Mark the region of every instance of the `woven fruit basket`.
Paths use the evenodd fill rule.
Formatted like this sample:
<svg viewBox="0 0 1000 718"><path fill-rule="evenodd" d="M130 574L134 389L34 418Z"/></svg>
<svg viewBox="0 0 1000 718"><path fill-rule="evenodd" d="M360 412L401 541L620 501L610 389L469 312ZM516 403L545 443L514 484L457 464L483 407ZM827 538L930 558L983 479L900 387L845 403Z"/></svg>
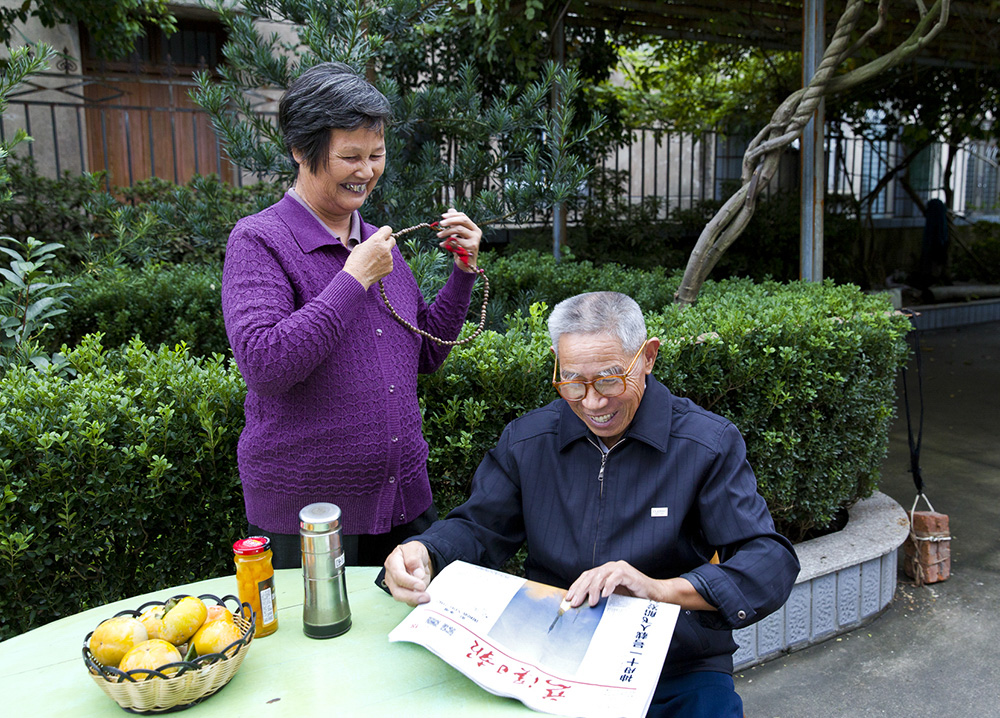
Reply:
<svg viewBox="0 0 1000 718"><path fill-rule="evenodd" d="M234 622L240 630L240 638L226 646L221 652L198 656L189 661L184 660L163 665L156 670L137 669L126 671L101 664L92 653L89 645L93 631L87 634L83 646L83 658L90 674L96 684L122 708L129 712L143 714L160 713L181 710L201 702L223 688L235 674L247 654L254 635L254 615L250 606L231 595L219 598L209 593L198 596L207 606L222 605L233 613ZM122 611L114 615L138 617L148 608L166 604L160 600L143 603L138 609ZM183 598L183 594L172 598Z"/></svg>

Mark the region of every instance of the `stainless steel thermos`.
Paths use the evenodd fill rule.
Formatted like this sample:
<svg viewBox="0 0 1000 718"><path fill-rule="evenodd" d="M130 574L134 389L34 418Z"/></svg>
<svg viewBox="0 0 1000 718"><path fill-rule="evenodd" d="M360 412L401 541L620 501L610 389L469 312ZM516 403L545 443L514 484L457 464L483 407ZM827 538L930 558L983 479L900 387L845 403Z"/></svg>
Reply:
<svg viewBox="0 0 1000 718"><path fill-rule="evenodd" d="M329 638L343 634L351 628L351 615L347 594L344 551L341 533L341 509L332 503L315 503L305 506L300 512L300 536L304 585L303 624L305 635L314 638Z"/></svg>

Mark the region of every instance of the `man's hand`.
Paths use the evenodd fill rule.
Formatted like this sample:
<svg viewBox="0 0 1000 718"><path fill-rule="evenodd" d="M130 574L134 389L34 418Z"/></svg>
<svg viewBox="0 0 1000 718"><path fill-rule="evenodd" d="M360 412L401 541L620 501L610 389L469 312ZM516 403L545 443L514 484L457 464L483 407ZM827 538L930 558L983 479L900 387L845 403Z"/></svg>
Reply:
<svg viewBox="0 0 1000 718"><path fill-rule="evenodd" d="M566 595L566 600L575 608L587 601L591 607L596 606L600 599L609 597L612 593L677 604L682 608L692 610L718 610L702 597L686 579L678 578L658 580L651 578L624 561L614 561L584 572L570 587Z"/></svg>
<svg viewBox="0 0 1000 718"><path fill-rule="evenodd" d="M426 591L433 575L433 564L425 545L418 541L413 541L397 546L387 558L384 564L385 572L384 580L394 598L411 606L428 602L430 598Z"/></svg>

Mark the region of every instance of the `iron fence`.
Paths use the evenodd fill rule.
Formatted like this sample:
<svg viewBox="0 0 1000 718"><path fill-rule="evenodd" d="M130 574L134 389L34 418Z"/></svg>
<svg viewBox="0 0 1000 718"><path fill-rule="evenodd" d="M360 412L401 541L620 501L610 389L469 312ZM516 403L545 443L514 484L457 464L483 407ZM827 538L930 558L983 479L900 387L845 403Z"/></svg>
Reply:
<svg viewBox="0 0 1000 718"><path fill-rule="evenodd" d="M98 77L65 73L42 73L12 97L0 123L0 139L22 127L36 141L20 145L14 152L34 157L38 170L49 176L105 169L107 187L130 186L149 176L184 183L194 174L216 173L236 186L259 180L231 163L213 130L208 115L188 98L194 83L189 78L156 76ZM983 142L967 143L952 155L948 179L947 147L932 144L915 157L907 169L885 182L881 180L909 152L903 143L888 136L877 125L862 133L853 133L832 122L826 129L826 201L829 212L857 211L859 206L874 219L885 222L921 221L921 205L933 198L946 199L945 184L951 184L954 207L960 215L995 214L999 205L997 144ZM630 143L610 151L598 164L596 175L582 190L583 199L569 210L569 221L579 223L585 211L613 201L618 209L639 206L661 220L707 201L723 202L738 184L747 139L714 132L694 134L644 128L635 132ZM797 148L794 144L785 154L766 192L795 191L799 183ZM272 112L263 97L258 111Z"/></svg>
<svg viewBox="0 0 1000 718"><path fill-rule="evenodd" d="M136 182L153 177L180 183L188 181L193 175L214 173L239 186L248 180L248 176L230 161L212 127L209 115L192 101L189 95L196 85L190 78L135 74L130 76L96 76L56 73L39 73L20 90L10 95L7 109L0 121L0 139L7 140L17 129L24 129L34 140L17 145L13 154L32 158L39 172L48 176L104 170L106 189L134 186Z"/></svg>

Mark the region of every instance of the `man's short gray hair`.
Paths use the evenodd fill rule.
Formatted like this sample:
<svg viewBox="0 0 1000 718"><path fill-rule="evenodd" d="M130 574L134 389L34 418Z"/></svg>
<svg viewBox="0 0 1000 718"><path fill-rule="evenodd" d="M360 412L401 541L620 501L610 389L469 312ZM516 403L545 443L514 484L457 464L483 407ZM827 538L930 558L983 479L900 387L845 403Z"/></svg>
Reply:
<svg viewBox="0 0 1000 718"><path fill-rule="evenodd" d="M391 118L391 105L382 93L346 64L335 62L324 62L309 68L290 84L279 103L278 122L289 157L294 149L300 153L304 163L312 173L326 168L329 158L329 149L332 129L351 130L364 128L382 132Z"/></svg>
<svg viewBox="0 0 1000 718"><path fill-rule="evenodd" d="M552 345L558 354L559 337L564 334L604 334L618 338L625 354L635 354L647 338L645 322L639 305L630 297L624 294L604 291L580 294L566 299L556 305L548 320L548 329Z"/></svg>

